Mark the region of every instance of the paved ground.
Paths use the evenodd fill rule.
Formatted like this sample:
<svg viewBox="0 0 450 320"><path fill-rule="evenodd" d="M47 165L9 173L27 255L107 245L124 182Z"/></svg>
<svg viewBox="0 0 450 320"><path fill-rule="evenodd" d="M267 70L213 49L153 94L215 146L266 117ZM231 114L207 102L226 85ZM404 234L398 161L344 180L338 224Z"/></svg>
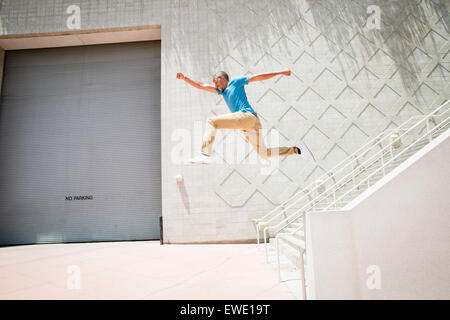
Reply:
<svg viewBox="0 0 450 320"><path fill-rule="evenodd" d="M296 299L285 283L278 283L276 270L264 261L263 251L258 251L255 244L212 245L166 245L160 246L158 241L139 241L135 242L115 242L72 244L54 244L17 246L0 248L0 299L251 299ZM76 277L79 269L80 278ZM75 289L79 282L80 288Z"/></svg>

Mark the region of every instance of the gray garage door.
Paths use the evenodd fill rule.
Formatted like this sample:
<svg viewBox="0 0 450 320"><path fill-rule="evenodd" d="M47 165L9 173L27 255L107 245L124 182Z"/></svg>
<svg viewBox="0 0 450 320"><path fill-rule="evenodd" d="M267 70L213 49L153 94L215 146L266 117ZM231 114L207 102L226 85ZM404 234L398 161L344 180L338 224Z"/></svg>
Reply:
<svg viewBox="0 0 450 320"><path fill-rule="evenodd" d="M10 51L6 55L0 111L0 244L14 244L108 240L159 239L159 217L161 213L160 112L160 41L132 43Z"/></svg>

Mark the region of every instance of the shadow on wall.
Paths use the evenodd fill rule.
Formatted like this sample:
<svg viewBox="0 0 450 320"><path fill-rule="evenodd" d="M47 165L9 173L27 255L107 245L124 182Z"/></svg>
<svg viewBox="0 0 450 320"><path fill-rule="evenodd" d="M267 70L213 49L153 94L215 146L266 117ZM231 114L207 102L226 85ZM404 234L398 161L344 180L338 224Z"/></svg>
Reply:
<svg viewBox="0 0 450 320"><path fill-rule="evenodd" d="M179 192L182 198L182 201L187 213L189 214L191 213L190 206L190 202L186 187L183 181L177 181Z"/></svg>
<svg viewBox="0 0 450 320"><path fill-rule="evenodd" d="M343 50L350 55L340 54L336 59L346 80L351 80L379 48L383 48L399 69L400 78L405 91L412 95L420 84L420 75L424 63L411 54L416 46L421 47L423 38L436 23L446 30L439 35L448 38L450 27L449 10L450 2L443 0L394 1L376 0L347 1L315 0L284 0L276 3L268 3L264 1L247 1L243 4L238 4L231 10L229 5L226 10L216 3L210 4L208 10L213 11L214 21L208 21L211 30L216 30L218 23L225 27L219 27L220 33L209 34L209 42L217 44L218 48L211 48L210 52L220 52L210 57L210 67L217 69L225 65L232 67L231 77L238 75L232 73L247 72L253 69L260 71L265 67L256 65L265 53L270 53L276 39L282 39L283 35L295 42L298 46L290 46L281 40L276 42L285 55L292 58L290 62L301 54L301 46L309 46L322 34L326 39L328 52L317 52L321 55L327 55L334 58ZM367 29L366 24L371 15L366 11L371 4L380 7L381 29ZM427 47L426 55L440 56L439 49L432 34L432 47ZM357 46L352 46L352 41L358 32L362 37ZM245 11L245 19L237 19L234 10ZM271 59L271 70L276 64L283 68L285 62ZM206 71L204 64L201 71ZM227 28L230 24L234 28ZM238 61L233 57L238 57Z"/></svg>
<svg viewBox="0 0 450 320"><path fill-rule="evenodd" d="M339 50L346 50L363 63L357 65L358 69L367 63L366 59L372 56L378 47L385 48L387 53L398 67L403 86L409 94L413 94L420 84L420 75L423 65L411 55L412 50L423 45L423 39L435 23L442 23L446 33L441 36L448 36L450 30L449 9L450 2L445 0L393 1L376 0L346 1L324 1L306 0L309 4L315 25L324 35L336 44ZM367 8L372 5L380 7L380 29L369 30L366 25L371 14L367 12ZM358 52L348 44L354 35L355 31L359 32L370 41L361 41L362 47L357 48ZM439 48L433 40L433 48L427 47L427 53L439 56ZM331 5L326 7L318 4L323 2ZM353 64L346 61L347 66Z"/></svg>

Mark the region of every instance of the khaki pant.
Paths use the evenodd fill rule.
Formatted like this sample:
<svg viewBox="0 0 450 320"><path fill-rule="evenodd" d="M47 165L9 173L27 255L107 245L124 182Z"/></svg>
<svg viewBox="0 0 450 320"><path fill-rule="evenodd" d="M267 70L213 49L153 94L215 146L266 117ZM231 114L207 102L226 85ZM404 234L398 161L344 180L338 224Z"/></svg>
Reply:
<svg viewBox="0 0 450 320"><path fill-rule="evenodd" d="M202 144L201 152L207 155L211 155L217 129L239 129L244 135L246 139L255 149L260 157L264 159L276 156L284 156L296 154L296 147L284 147L266 148L261 131L261 124L259 118L252 113L239 111L239 112L230 113L210 118L206 121L206 126Z"/></svg>

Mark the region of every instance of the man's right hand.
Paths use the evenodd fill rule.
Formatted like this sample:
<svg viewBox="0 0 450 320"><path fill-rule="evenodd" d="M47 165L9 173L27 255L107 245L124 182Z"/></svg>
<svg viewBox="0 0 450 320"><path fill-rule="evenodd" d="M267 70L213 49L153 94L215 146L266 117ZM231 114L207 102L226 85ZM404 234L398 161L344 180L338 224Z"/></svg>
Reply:
<svg viewBox="0 0 450 320"><path fill-rule="evenodd" d="M177 79L181 79L186 81L185 82L198 89L204 90L215 94L218 94L214 86L209 85L205 84L200 81L196 81L186 77L181 73L177 73Z"/></svg>

